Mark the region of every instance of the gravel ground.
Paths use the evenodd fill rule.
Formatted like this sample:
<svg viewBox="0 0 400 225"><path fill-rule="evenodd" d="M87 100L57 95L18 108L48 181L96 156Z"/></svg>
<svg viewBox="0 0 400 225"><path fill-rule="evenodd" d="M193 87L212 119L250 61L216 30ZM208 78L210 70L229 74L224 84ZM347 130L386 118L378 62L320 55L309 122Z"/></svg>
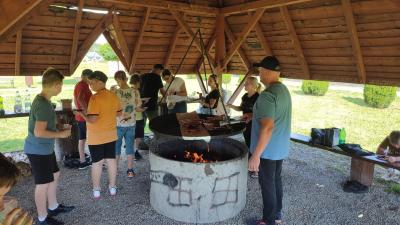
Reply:
<svg viewBox="0 0 400 225"><path fill-rule="evenodd" d="M376 182L367 194L354 194L342 192L341 185L348 177L350 162L349 158L292 142L292 149L289 159L284 162L283 174L284 188L284 225L325 225L336 224L340 225L355 224L393 225L400 224L400 197L386 192L384 184ZM137 175L132 181L125 178L124 162L120 164L118 185L120 189L118 195L113 198L104 193L100 200L91 199L90 170L79 171L61 168L62 176L59 193L59 201L68 205L76 205L76 210L69 214L57 216L67 224L94 225L129 224L168 225L177 224L185 224L174 221L155 212L150 205L149 198L149 191L150 187L149 174L148 152L143 150L144 160L137 162ZM258 180L250 178L248 182L247 204L244 210L234 218L215 224L246 224L249 218L260 217L262 209L261 195ZM33 195L34 188L33 179L29 177L20 182L9 194L18 198L21 205L33 215L35 214ZM382 173L383 169L376 167L375 179ZM106 185L103 181L103 190L106 190Z"/></svg>

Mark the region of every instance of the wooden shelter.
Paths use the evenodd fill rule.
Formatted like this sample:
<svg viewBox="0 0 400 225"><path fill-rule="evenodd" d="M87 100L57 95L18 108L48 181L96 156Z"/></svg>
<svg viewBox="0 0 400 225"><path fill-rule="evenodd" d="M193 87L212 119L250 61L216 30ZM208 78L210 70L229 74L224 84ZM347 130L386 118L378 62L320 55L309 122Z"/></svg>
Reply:
<svg viewBox="0 0 400 225"><path fill-rule="evenodd" d="M400 0L169 0L0 0L0 75L39 75L47 66L52 66L67 74L72 74L100 34L104 35L129 73L137 71L144 72L150 70L153 64L161 63L175 70L197 30L200 29L205 43L205 49L212 62L210 66L215 68L216 73L237 73L244 74L251 68L251 64L270 54L276 55L282 64L283 76L291 78L324 80L359 83L370 83L396 85L400 86ZM179 73L192 74L203 68L200 39L196 38Z"/></svg>

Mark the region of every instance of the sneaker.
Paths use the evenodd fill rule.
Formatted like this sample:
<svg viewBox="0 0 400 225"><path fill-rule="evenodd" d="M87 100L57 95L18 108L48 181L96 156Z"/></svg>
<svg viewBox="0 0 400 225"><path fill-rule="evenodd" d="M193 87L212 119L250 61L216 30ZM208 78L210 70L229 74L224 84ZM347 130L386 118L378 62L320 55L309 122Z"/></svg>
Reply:
<svg viewBox="0 0 400 225"><path fill-rule="evenodd" d="M117 193L117 187L109 187L109 192L111 196L115 196Z"/></svg>
<svg viewBox="0 0 400 225"><path fill-rule="evenodd" d="M275 222L269 223L268 223L264 220L260 219L262 220L257 220L252 223L252 224L257 225L276 225L276 223Z"/></svg>
<svg viewBox="0 0 400 225"><path fill-rule="evenodd" d="M143 158L141 154L140 155L139 151L138 149L135 153L135 160L138 161L142 159Z"/></svg>
<svg viewBox="0 0 400 225"><path fill-rule="evenodd" d="M129 169L128 168L127 173L128 178L132 178L136 175L133 169Z"/></svg>
<svg viewBox="0 0 400 225"><path fill-rule="evenodd" d="M65 223L54 218L52 218L48 216L44 221L39 221L38 218L35 224L38 225L62 225Z"/></svg>
<svg viewBox="0 0 400 225"><path fill-rule="evenodd" d="M101 194L100 190L93 190L93 196L95 199L99 199L101 195Z"/></svg>
<svg viewBox="0 0 400 225"><path fill-rule="evenodd" d="M281 224L282 223L283 213L284 212L278 212L277 214L276 212L275 219L275 223L277 224Z"/></svg>
<svg viewBox="0 0 400 225"><path fill-rule="evenodd" d="M87 162L82 162L84 163L80 163L78 168L79 170L83 170L91 166L91 163Z"/></svg>
<svg viewBox="0 0 400 225"><path fill-rule="evenodd" d="M75 206L66 206L62 204L59 204L59 205L56 209L52 210L48 209L48 217L52 217L57 215L61 213L67 213L73 210L74 208L75 210Z"/></svg>

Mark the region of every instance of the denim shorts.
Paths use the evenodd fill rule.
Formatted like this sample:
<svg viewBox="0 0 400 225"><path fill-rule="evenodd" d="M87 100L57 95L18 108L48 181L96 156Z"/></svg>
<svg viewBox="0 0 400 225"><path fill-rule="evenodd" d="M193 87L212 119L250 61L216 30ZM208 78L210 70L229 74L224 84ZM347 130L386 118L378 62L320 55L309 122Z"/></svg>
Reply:
<svg viewBox="0 0 400 225"><path fill-rule="evenodd" d="M126 155L133 155L134 153L134 148L135 130L135 126L131 126L129 127L117 127L117 131L118 139L116 143L116 155L121 155L121 151L123 139L125 139L125 147Z"/></svg>

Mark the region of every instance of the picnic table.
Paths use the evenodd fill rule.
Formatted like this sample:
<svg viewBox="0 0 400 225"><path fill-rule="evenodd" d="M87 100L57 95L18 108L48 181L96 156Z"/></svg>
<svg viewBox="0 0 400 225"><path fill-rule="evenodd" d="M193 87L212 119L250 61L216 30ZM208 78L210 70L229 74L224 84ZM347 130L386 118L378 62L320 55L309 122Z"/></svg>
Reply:
<svg viewBox="0 0 400 225"><path fill-rule="evenodd" d="M374 166L379 165L388 168L392 168L400 170L400 163L390 163L384 160L377 158L377 155L361 156L350 154L342 150L338 147L331 147L320 145L314 145L310 143L311 137L299 134L292 134L291 139L292 141L308 145L316 148L343 155L351 157L350 178L352 180L358 181L360 183L369 187L373 184Z"/></svg>

